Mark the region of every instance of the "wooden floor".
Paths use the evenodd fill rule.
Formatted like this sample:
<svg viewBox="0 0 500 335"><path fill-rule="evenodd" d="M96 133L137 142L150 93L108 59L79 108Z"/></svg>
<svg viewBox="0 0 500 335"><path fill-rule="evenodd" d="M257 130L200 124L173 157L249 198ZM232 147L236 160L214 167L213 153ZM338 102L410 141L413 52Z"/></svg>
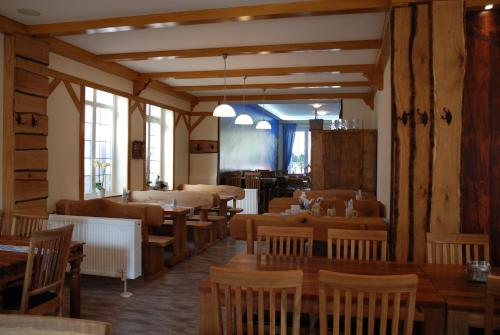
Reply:
<svg viewBox="0 0 500 335"><path fill-rule="evenodd" d="M104 321L112 323L113 334L120 334L171 335L177 334L186 335L198 333L198 296L197 289L201 280L207 277L210 265L223 265L236 253L246 251L245 241L235 241L228 238L207 249L202 255L194 255L189 259L173 267L170 271L160 278L146 282L141 279L129 282L129 290L134 295L127 299L120 297L122 282L118 279L89 276L82 276L82 294L81 317L87 319ZM65 291L66 306L65 316L69 315L69 290Z"/></svg>

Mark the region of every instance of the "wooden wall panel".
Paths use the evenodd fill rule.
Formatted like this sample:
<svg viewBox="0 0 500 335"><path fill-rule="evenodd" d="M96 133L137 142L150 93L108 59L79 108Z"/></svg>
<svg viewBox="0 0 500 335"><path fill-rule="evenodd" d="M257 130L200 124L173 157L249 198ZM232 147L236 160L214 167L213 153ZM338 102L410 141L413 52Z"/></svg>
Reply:
<svg viewBox="0 0 500 335"><path fill-rule="evenodd" d="M15 54L22 57L33 60L40 63L47 65L49 64L49 50L47 44L39 40L31 38L27 36L21 35L15 35Z"/></svg>
<svg viewBox="0 0 500 335"><path fill-rule="evenodd" d="M411 59L414 93L414 111L410 124L413 128L414 142L412 159L413 167L412 173L413 177L410 187L413 197L412 211L413 215L413 241L409 244L413 245L413 260L419 263L424 263L425 257L426 234L429 230L430 195L432 162L431 133L433 126L432 92L432 87L430 59L431 50L430 21L430 10L429 5L420 5L413 8L413 28L414 32Z"/></svg>
<svg viewBox="0 0 500 335"><path fill-rule="evenodd" d="M25 93L38 96L44 97L48 97L48 77L39 75L35 73L27 71L26 70L17 68L15 78L15 89L19 92Z"/></svg>
<svg viewBox="0 0 500 335"><path fill-rule="evenodd" d="M37 170L44 170L44 171L48 170L48 150L15 150L14 155L14 171L26 170L30 171Z"/></svg>
<svg viewBox="0 0 500 335"><path fill-rule="evenodd" d="M15 137L15 147L17 150L36 149L46 149L47 147L47 136L43 135L23 134L16 134Z"/></svg>
<svg viewBox="0 0 500 335"><path fill-rule="evenodd" d="M47 211L47 204L46 199L37 199L39 200L34 200L18 202L15 204L14 209L16 211L29 214L35 214L46 213Z"/></svg>
<svg viewBox="0 0 500 335"><path fill-rule="evenodd" d="M395 260L404 262L408 260L409 246L410 240L409 236L410 232L409 224L410 220L409 207L409 167L410 151L409 128L410 98L410 73L409 60L410 56L409 43L411 30L410 25L412 18L412 12L410 8L405 7L403 8L396 8L393 13L392 27L393 37L392 63L393 119L400 120L395 123L396 129L393 129L393 134L395 134L394 145L395 146L394 169L393 183L395 183L395 205L391 206L392 210L391 221L396 235L395 246Z"/></svg>
<svg viewBox="0 0 500 335"><path fill-rule="evenodd" d="M45 98L24 94L19 92L15 92L14 103L14 111L17 113L24 113L35 114L46 115L47 105L47 101Z"/></svg>
<svg viewBox="0 0 500 335"><path fill-rule="evenodd" d="M376 130L350 130L346 131L312 131L311 142L311 160L312 166L311 171L312 189L330 189L334 188L351 189L361 189L368 192L375 192L376 188Z"/></svg>
<svg viewBox="0 0 500 335"><path fill-rule="evenodd" d="M464 12L463 1L440 1L432 3L432 28L434 89L435 105L434 128L434 148L435 152L433 164L432 189L430 220L430 231L454 233L460 231L460 183L462 110L463 102L463 88L465 69L465 43L463 19ZM450 124L445 119L446 113L451 113L452 119Z"/></svg>
<svg viewBox="0 0 500 335"><path fill-rule="evenodd" d="M500 10L485 12L468 12L466 18L467 55L462 136L462 210L461 231L465 233L489 233L491 241L493 262L498 266L500 262L500 157L500 115L500 101L498 93L500 88Z"/></svg>
<svg viewBox="0 0 500 335"><path fill-rule="evenodd" d="M14 184L15 184L14 189L14 197L16 203L23 201L29 201L33 200L44 199L48 197L48 180L41 181L25 180L16 180Z"/></svg>
<svg viewBox="0 0 500 335"><path fill-rule="evenodd" d="M21 133L26 134L33 134L48 135L48 118L46 115L26 114L22 114L18 113L15 115L14 126L14 132L17 134Z"/></svg>

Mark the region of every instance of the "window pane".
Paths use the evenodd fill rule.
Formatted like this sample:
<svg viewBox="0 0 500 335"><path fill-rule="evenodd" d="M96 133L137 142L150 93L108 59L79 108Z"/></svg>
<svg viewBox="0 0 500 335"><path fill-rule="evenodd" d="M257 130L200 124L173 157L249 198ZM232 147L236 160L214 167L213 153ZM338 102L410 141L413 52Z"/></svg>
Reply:
<svg viewBox="0 0 500 335"><path fill-rule="evenodd" d="M114 105L114 98L113 94L106 92L98 90L97 91L97 102L103 104L110 105L110 106Z"/></svg>
<svg viewBox="0 0 500 335"><path fill-rule="evenodd" d="M93 101L94 95L94 89L89 87L85 87L85 100L89 101Z"/></svg>
<svg viewBox="0 0 500 335"><path fill-rule="evenodd" d="M295 132L295 137L294 142L292 148L292 155L289 170L290 173L303 173L304 169L307 164L305 160L305 153L306 153L305 149L306 142L305 144L306 136L305 138L306 132L302 131Z"/></svg>

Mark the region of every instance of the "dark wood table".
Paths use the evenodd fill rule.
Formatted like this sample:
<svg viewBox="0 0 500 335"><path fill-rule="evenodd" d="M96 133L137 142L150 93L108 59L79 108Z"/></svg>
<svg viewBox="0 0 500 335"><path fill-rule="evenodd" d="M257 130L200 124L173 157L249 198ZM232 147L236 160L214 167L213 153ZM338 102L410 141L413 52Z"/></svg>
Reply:
<svg viewBox="0 0 500 335"><path fill-rule="evenodd" d="M304 273L302 304L304 312L317 313L319 301L318 296L318 270L326 270L347 273L377 275L417 274L419 278L416 301L417 306L424 314L424 330L426 334L444 334L446 325L446 301L419 265L413 264L388 263L361 261L344 261L330 260L324 257L300 258L265 256L260 257L253 255L240 254L233 257L225 266L231 268L241 270L282 270L301 269ZM199 304L200 334L215 334L217 330L211 303L210 281L208 277L199 287Z"/></svg>
<svg viewBox="0 0 500 335"><path fill-rule="evenodd" d="M80 277L81 263L84 257L83 248L84 243L72 241L70 245L70 253L68 261L70 265L71 278L70 283L70 316L76 318L80 318L80 307L81 303L80 290L81 292ZM8 283L24 278L27 258L27 253L4 251L0 251L0 292ZM29 246L29 238L2 236L0 239L0 245L10 245Z"/></svg>
<svg viewBox="0 0 500 335"><path fill-rule="evenodd" d="M486 283L471 282L466 280L466 267L457 265L443 265L425 264L420 266L427 276L446 301L448 313L447 322L447 333L459 335L462 334L469 334L469 318L471 314L475 314L484 315L486 300ZM500 268L492 268L492 274L496 275L500 275Z"/></svg>
<svg viewBox="0 0 500 335"><path fill-rule="evenodd" d="M173 256L169 260L169 265L174 265L182 261L190 256L191 254L187 246L187 230L186 223L187 215L190 211L190 208L182 207L173 207L162 205L165 216L171 218L173 223L173 232L175 239L173 247Z"/></svg>

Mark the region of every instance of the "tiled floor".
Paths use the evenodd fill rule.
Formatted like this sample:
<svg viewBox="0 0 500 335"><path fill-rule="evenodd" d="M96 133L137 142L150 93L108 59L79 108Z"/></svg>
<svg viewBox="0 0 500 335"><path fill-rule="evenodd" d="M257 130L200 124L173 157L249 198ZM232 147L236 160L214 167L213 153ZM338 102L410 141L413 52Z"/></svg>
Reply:
<svg viewBox="0 0 500 335"><path fill-rule="evenodd" d="M229 238L211 247L200 255L194 255L189 259L175 266L164 276L155 280L145 282L141 279L129 282L129 289L134 295L127 299L120 297L122 282L118 279L113 279L101 277L83 276L82 281L82 318L86 319L106 321L112 324L113 334L178 335L198 334L198 287L200 282L207 277L210 266L224 264L235 254L246 250L244 241L235 241ZM65 292L68 298L69 292ZM69 305L68 301L65 306Z"/></svg>

